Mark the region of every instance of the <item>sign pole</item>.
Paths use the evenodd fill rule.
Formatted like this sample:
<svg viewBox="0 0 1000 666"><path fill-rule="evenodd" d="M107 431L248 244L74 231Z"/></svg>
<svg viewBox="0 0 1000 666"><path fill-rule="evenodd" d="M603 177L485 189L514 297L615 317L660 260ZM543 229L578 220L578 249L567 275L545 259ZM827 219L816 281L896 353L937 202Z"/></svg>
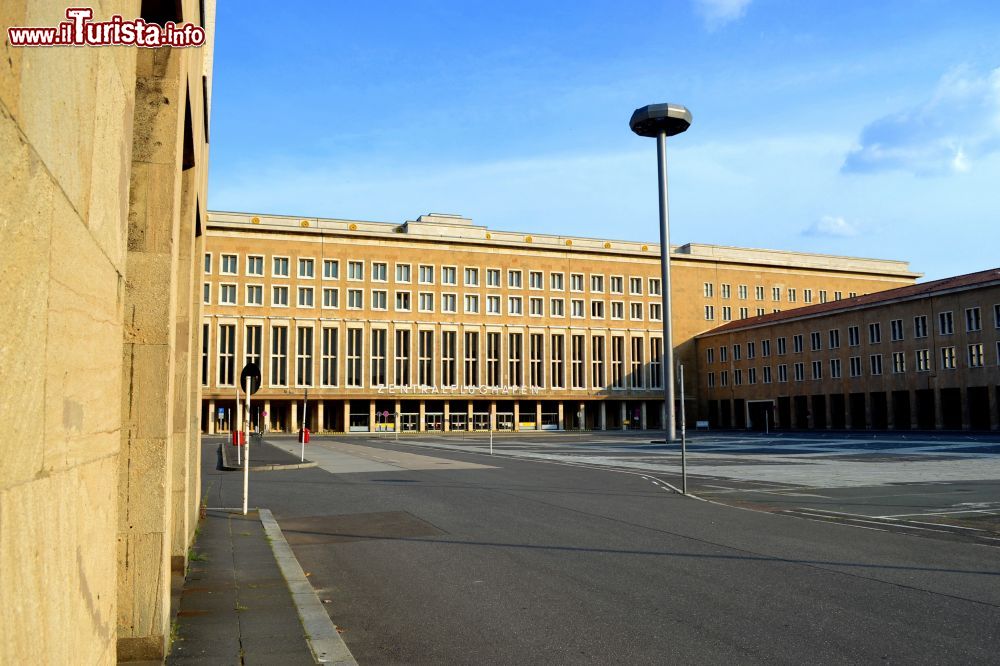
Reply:
<svg viewBox="0 0 1000 666"><path fill-rule="evenodd" d="M246 445L246 452L243 460L244 464L243 485L243 515L247 515L248 505L248 492L250 447L249 434L249 416L251 384L251 379L247 376L245 389L246 395L246 407L247 417L244 423L244 430L246 438L245 447Z"/></svg>
<svg viewBox="0 0 1000 666"><path fill-rule="evenodd" d="M307 427L307 409L308 391L307 388L304 395L303 406L302 422L299 435L301 446L301 452L300 459L303 463L304 460L305 431Z"/></svg>
<svg viewBox="0 0 1000 666"><path fill-rule="evenodd" d="M235 404L230 421L230 436L232 443L236 444L237 452L237 465L241 464L241 454L238 437L239 421L240 400L239 389L239 383L237 383L235 387Z"/></svg>
<svg viewBox="0 0 1000 666"><path fill-rule="evenodd" d="M680 363L679 369L680 408L679 421L680 421L681 443L682 479L682 494L687 495L687 489L686 452L686 425L684 383L684 366Z"/></svg>

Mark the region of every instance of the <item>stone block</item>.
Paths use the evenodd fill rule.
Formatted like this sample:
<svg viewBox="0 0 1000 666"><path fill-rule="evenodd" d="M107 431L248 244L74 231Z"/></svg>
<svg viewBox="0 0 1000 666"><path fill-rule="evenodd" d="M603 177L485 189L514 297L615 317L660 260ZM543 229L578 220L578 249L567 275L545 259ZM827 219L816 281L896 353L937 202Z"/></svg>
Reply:
<svg viewBox="0 0 1000 666"><path fill-rule="evenodd" d="M125 487L120 490L120 498L127 500L124 504L119 504L119 531L130 533L160 533L169 532L170 516L169 496L171 489L169 474L170 468L168 439L136 438L124 443L120 455L120 464L123 468Z"/></svg>
<svg viewBox="0 0 1000 666"><path fill-rule="evenodd" d="M172 263L170 254L131 252L128 257L128 265L125 287L124 342L145 346L167 345L172 337L171 308L171 279Z"/></svg>
<svg viewBox="0 0 1000 666"><path fill-rule="evenodd" d="M0 106L5 106L15 118L19 117L20 81L24 48L14 48L9 45L8 41L5 37L0 43ZM18 26L25 25L25 19L27 12L27 0L8 0L0 4L0 26Z"/></svg>

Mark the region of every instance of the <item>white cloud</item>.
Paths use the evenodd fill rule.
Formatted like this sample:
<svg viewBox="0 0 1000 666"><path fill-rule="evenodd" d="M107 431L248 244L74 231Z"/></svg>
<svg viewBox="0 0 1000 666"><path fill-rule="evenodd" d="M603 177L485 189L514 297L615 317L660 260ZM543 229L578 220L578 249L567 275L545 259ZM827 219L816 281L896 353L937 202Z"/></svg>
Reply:
<svg viewBox="0 0 1000 666"><path fill-rule="evenodd" d="M807 236L828 237L844 238L857 236L858 232L857 225L847 221L844 217L827 215L812 224L803 231L803 235Z"/></svg>
<svg viewBox="0 0 1000 666"><path fill-rule="evenodd" d="M903 170L919 175L938 175L948 173L964 173L971 170L975 161L1000 150L1000 67L983 75L960 66L943 76L931 98L919 105L876 120L863 129L858 145L848 153L842 167L844 173L866 173L893 170Z"/></svg>
<svg viewBox="0 0 1000 666"><path fill-rule="evenodd" d="M702 17L708 29L713 30L727 23L737 20L744 15L751 0L694 0L695 8Z"/></svg>

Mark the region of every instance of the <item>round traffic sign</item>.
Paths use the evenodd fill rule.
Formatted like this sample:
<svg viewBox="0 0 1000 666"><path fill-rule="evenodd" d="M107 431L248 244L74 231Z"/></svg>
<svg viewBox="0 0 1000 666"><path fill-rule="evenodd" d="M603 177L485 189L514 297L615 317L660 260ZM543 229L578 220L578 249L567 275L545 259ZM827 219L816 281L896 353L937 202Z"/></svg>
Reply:
<svg viewBox="0 0 1000 666"><path fill-rule="evenodd" d="M260 368L256 363L248 362L241 371L240 380L240 386L245 392L249 382L249 392L251 395L255 393L259 390L262 381Z"/></svg>

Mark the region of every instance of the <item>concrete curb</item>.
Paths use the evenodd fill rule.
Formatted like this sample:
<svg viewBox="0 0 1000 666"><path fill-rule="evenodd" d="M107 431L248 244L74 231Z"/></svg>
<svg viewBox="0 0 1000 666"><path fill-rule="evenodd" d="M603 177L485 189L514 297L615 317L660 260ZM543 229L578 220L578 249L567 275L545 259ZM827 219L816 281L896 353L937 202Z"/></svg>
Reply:
<svg viewBox="0 0 1000 666"><path fill-rule="evenodd" d="M250 472L274 471L293 470L317 467L317 463L313 461L307 461L301 463L285 464L251 465ZM222 469L226 471L242 471L242 466L234 465L228 454L229 449L225 441L220 446L222 461Z"/></svg>
<svg viewBox="0 0 1000 666"><path fill-rule="evenodd" d="M331 620L318 596L307 579L299 563L270 510L258 508L260 520L269 539L274 556L291 593L307 637L307 641L317 663L328 664L358 666L356 661Z"/></svg>

